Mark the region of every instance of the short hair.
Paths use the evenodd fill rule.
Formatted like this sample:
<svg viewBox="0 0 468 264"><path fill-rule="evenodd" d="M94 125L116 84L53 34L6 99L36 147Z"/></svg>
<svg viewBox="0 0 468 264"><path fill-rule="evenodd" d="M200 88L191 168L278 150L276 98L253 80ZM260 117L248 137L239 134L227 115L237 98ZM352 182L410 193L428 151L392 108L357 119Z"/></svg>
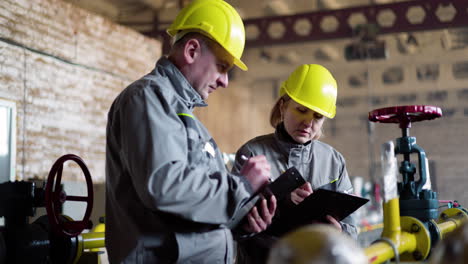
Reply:
<svg viewBox="0 0 468 264"><path fill-rule="evenodd" d="M199 32L188 32L180 36L176 35L175 40L171 48L171 52L176 49L183 47L187 42L189 40L194 38L198 40L201 44L201 47L204 49L208 48L211 52L214 45L219 45L219 44L210 38Z"/></svg>

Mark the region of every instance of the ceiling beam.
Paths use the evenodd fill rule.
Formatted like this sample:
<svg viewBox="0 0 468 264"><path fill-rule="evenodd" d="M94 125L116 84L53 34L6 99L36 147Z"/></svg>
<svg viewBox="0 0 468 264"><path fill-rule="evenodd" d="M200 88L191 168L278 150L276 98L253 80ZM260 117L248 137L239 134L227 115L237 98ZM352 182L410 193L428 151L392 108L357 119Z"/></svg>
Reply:
<svg viewBox="0 0 468 264"><path fill-rule="evenodd" d="M450 0L418 0L379 5L365 6L334 10L307 13L288 16L269 17L245 20L245 28L252 27L256 28L258 35L247 40L246 46L250 48L260 46L302 42L310 41L353 37L353 29L349 23L349 19L354 15L364 15L367 24L374 24L379 25L379 34L385 34L401 32L408 32L468 26L468 1ZM436 13L450 6L454 8L455 14L450 21L440 21ZM268 34L269 28L274 24L281 24L285 28L284 33L279 37L274 38ZM298 34L294 28L300 21L310 23L310 31L306 34ZM410 23L411 15L407 15L410 10L420 9L424 17L417 23ZM334 19L336 23L335 30L324 30L324 23ZM388 25L382 25L385 19L394 21Z"/></svg>
<svg viewBox="0 0 468 264"><path fill-rule="evenodd" d="M379 26L379 34L385 34L401 32L409 32L450 28L468 26L468 1L452 0L416 0L378 5L362 6L350 8L314 12L283 16L275 16L243 20L248 33L252 28L256 36L247 36L246 48L284 44L353 37L353 29L348 22L352 16L360 15L365 17L366 24L375 24ZM167 51L170 40L164 30L146 32L148 36L163 38L163 53ZM453 14L450 20L446 18L440 19L441 13L447 10L451 9ZM301 30L299 34L295 28L304 23L310 25L308 32ZM270 35L272 26L283 33ZM420 16L418 21L412 21L412 16ZM330 31L328 24L334 24L334 29Z"/></svg>
<svg viewBox="0 0 468 264"><path fill-rule="evenodd" d="M138 0L153 9L158 10L162 8L165 1L163 0Z"/></svg>

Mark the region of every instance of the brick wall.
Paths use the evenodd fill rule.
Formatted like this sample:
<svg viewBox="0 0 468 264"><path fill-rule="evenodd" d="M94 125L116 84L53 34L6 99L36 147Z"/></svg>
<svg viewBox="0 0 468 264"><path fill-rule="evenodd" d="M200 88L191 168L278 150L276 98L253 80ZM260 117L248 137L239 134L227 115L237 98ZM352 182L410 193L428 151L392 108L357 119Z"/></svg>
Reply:
<svg viewBox="0 0 468 264"><path fill-rule="evenodd" d="M71 153L81 156L87 164L96 183L104 181L105 128L108 109L116 95L131 82L151 70L160 54L161 46L159 41L147 38L136 32L58 0L2 0L0 4L0 97L17 103L17 178L26 178L36 177L45 179L54 161L63 154ZM74 163L69 163L64 169L64 180L72 181L82 177Z"/></svg>

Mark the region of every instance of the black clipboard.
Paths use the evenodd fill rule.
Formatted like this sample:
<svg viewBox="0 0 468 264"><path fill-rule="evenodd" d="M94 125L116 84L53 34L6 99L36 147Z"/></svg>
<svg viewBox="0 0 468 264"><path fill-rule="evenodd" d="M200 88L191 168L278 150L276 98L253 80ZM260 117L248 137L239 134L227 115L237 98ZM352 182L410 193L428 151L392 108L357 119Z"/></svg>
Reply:
<svg viewBox="0 0 468 264"><path fill-rule="evenodd" d="M326 214L335 218L336 220L341 221L347 217L369 201L369 199L364 198L336 191L319 188L306 198L299 204L282 211L281 218L274 224L273 233L280 235L307 224L316 223L330 223L326 218Z"/></svg>
<svg viewBox="0 0 468 264"><path fill-rule="evenodd" d="M230 221L227 225L229 228L233 228L237 226L250 211L257 203L262 196L268 199L274 194L277 202L282 201L289 197L289 195L292 191L301 186L305 183L304 179L297 169L295 167L291 167L283 173L275 180L267 185L258 192L252 195L246 203L240 208L236 214Z"/></svg>
<svg viewBox="0 0 468 264"><path fill-rule="evenodd" d="M352 213L354 212L369 201L369 199L364 198L340 192L320 188L311 194L311 195L307 197L296 207L297 212L303 216L299 216L299 219L310 220L324 221L326 215L333 216L336 220L341 221Z"/></svg>

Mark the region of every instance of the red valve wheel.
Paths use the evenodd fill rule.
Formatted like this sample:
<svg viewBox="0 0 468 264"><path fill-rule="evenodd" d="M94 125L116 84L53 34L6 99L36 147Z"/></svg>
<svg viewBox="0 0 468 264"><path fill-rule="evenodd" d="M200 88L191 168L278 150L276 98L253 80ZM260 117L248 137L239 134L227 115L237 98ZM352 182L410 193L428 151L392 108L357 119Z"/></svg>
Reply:
<svg viewBox="0 0 468 264"><path fill-rule="evenodd" d="M70 237L78 236L83 230L89 226L89 220L93 205L93 188L91 176L87 167L83 160L79 157L73 154L68 154L59 158L54 164L50 170L46 185L45 194L45 204L47 213L51 227L56 233ZM63 164L69 160L73 160L80 166L84 174L86 180L87 190L87 196L67 196L66 193L61 190L61 183ZM59 211L61 207L67 200L69 201L86 202L87 204L83 219L79 221L72 221L64 222L60 216Z"/></svg>
<svg viewBox="0 0 468 264"><path fill-rule="evenodd" d="M375 122L386 123L399 123L401 128L408 128L411 126L411 122L423 121L424 120L431 120L442 116L442 110L438 107L434 106L420 105L412 105L410 106L397 106L377 109L370 112L368 117L369 121Z"/></svg>

